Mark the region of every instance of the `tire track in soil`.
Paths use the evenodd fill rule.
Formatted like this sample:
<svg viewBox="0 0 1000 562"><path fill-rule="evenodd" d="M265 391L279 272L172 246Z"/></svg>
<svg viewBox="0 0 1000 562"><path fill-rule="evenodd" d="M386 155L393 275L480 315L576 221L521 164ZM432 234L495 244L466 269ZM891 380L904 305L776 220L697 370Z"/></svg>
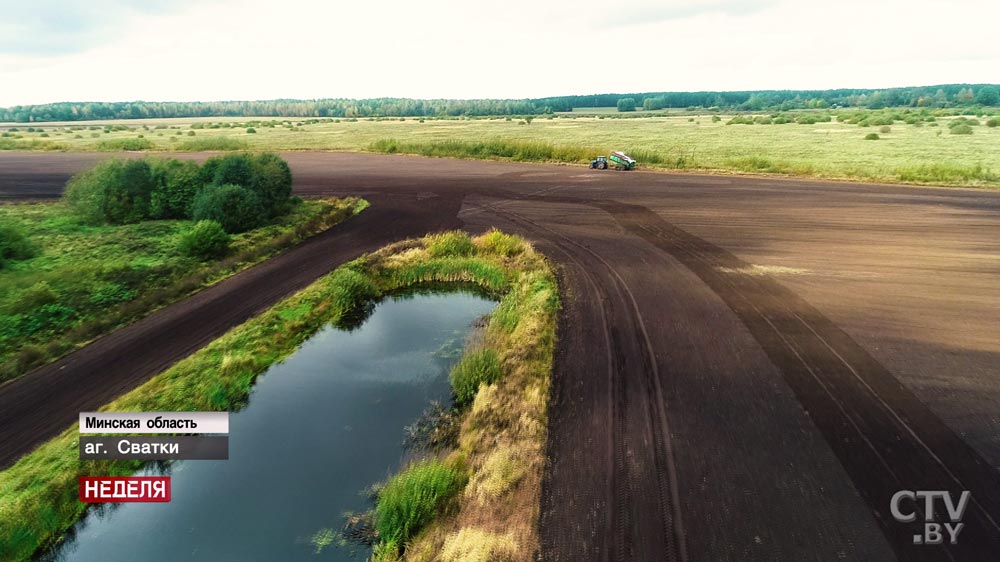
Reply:
<svg viewBox="0 0 1000 562"><path fill-rule="evenodd" d="M635 296L613 265L592 249L548 227L509 210L507 205L496 204L482 206L538 235L564 258L561 263L570 263L584 278L590 294L597 295L602 306L598 315L604 338L607 363L606 385L608 429L603 447L609 454L608 466L605 540L610 539L610 544L598 540L596 550L582 542L575 547L566 540L580 530L568 528L576 522L560 516L561 512L554 504L568 494L552 489L554 477L549 470L543 486L543 502L549 503L549 509L542 509L543 560L655 560L687 562L687 555L666 405L655 354ZM573 379L570 373L582 367L561 356L556 362L552 394L553 406L565 395L559 385ZM559 424L557 408L550 407L550 424ZM560 323L560 334L574 328L566 323L568 313ZM599 282L595 269L603 270L603 282ZM580 281L562 286L581 286Z"/></svg>
<svg viewBox="0 0 1000 562"><path fill-rule="evenodd" d="M1000 514L1000 474L848 335L801 298L767 276L752 276L742 272L750 265L722 249L677 228L646 207L607 200L590 202L612 215L622 227L675 257L719 295L744 323L776 366L841 462L902 562L915 562L947 560L993 562L1000 551L1000 528L993 514ZM913 545L913 534L920 528L896 523L889 510L891 495L900 490L947 490L955 496L967 489L972 496L958 544L946 546Z"/></svg>

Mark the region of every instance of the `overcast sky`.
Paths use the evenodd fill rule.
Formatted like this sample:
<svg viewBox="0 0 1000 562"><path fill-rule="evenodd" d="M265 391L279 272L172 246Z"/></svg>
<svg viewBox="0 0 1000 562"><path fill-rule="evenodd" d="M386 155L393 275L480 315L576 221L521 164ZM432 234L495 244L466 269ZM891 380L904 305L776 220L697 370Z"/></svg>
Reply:
<svg viewBox="0 0 1000 562"><path fill-rule="evenodd" d="M295 0L0 0L0 106L61 101L206 100L345 97L514 98L611 92L882 87L964 82L1000 82L1000 1L994 0L618 0L509 0L486 3L466 0L369 0L362 2Z"/></svg>

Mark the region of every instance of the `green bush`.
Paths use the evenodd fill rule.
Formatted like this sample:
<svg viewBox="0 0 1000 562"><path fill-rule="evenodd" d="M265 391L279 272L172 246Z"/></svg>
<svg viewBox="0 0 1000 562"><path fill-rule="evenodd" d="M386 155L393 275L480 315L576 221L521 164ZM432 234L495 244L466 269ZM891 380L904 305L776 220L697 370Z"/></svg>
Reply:
<svg viewBox="0 0 1000 562"><path fill-rule="evenodd" d="M887 125L885 125L880 127L879 131L880 133L887 134L891 132L891 127Z"/></svg>
<svg viewBox="0 0 1000 562"><path fill-rule="evenodd" d="M495 351L488 349L466 353L452 369L450 375L450 380L457 404L464 405L472 402L481 384L488 384L498 381L502 375L502 370L499 359Z"/></svg>
<svg viewBox="0 0 1000 562"><path fill-rule="evenodd" d="M150 199L150 217L158 219L183 219L190 218L193 199L202 185L200 169L197 163L172 159L153 161L151 166L155 187Z"/></svg>
<svg viewBox="0 0 1000 562"><path fill-rule="evenodd" d="M428 253L433 257L466 256L472 254L475 248L470 236L466 233L459 231L451 231L443 233L437 234L430 236L426 246Z"/></svg>
<svg viewBox="0 0 1000 562"><path fill-rule="evenodd" d="M869 134L865 135L864 140L879 140L880 136L876 133L867 133Z"/></svg>
<svg viewBox="0 0 1000 562"><path fill-rule="evenodd" d="M182 234L179 245L179 249L182 254L204 260L223 256L227 252L231 239L220 223L212 220L200 220L190 230Z"/></svg>
<svg viewBox="0 0 1000 562"><path fill-rule="evenodd" d="M69 182L64 196L67 202L84 221L92 223L128 224L140 221L149 217L151 195L155 188L155 183L149 163L144 160L136 160L122 161L111 158L73 177Z"/></svg>
<svg viewBox="0 0 1000 562"><path fill-rule="evenodd" d="M995 118L991 118L986 121L986 126L992 128L997 127L1000 123L1000 119Z"/></svg>
<svg viewBox="0 0 1000 562"><path fill-rule="evenodd" d="M16 304L11 307L10 311L16 313L28 313L46 304L58 303L59 295L46 280L42 280L35 283L31 286L21 291L18 295Z"/></svg>
<svg viewBox="0 0 1000 562"><path fill-rule="evenodd" d="M973 134L973 130L971 126L965 123L950 127L950 133L958 135L969 135Z"/></svg>
<svg viewBox="0 0 1000 562"><path fill-rule="evenodd" d="M438 512L460 489L463 482L458 472L446 466L439 460L428 460L413 465L390 480L379 493L375 513L375 524L380 541L384 545L402 545L433 519Z"/></svg>
<svg viewBox="0 0 1000 562"><path fill-rule="evenodd" d="M196 195L192 207L192 218L197 221L210 220L218 222L227 233L239 233L255 228L265 222L267 216L259 197L247 188L237 185L208 185Z"/></svg>
<svg viewBox="0 0 1000 562"><path fill-rule="evenodd" d="M246 129L246 133L251 134L253 134L257 133L256 129L252 128L253 127L249 127Z"/></svg>
<svg viewBox="0 0 1000 562"><path fill-rule="evenodd" d="M25 260L34 257L38 254L38 249L29 239L22 230L13 225L9 224L0 223L0 270L4 267L7 262L18 260Z"/></svg>

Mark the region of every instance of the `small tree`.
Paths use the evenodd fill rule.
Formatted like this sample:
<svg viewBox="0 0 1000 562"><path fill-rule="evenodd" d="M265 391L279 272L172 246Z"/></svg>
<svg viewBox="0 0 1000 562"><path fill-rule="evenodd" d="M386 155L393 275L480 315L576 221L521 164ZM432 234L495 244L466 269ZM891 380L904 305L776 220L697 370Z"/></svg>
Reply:
<svg viewBox="0 0 1000 562"><path fill-rule="evenodd" d="M210 220L218 222L227 233L237 233L252 229L264 223L267 217L264 207L256 193L244 187L237 185L228 184L224 185L209 185L202 189L194 199L192 211L192 216L195 221Z"/></svg>
<svg viewBox="0 0 1000 562"><path fill-rule="evenodd" d="M287 162L275 153L262 153L252 157L250 162L251 170L251 180L248 187L257 194L269 215L276 216L284 212L292 190L292 174Z"/></svg>
<svg viewBox="0 0 1000 562"><path fill-rule="evenodd" d="M249 187L253 173L251 166L251 155L243 153L213 157L206 161L202 168L202 176L204 183L219 185L231 184Z"/></svg>
<svg viewBox="0 0 1000 562"><path fill-rule="evenodd" d="M636 108L636 102L635 98L620 98L617 103L617 112L634 112Z"/></svg>
<svg viewBox="0 0 1000 562"><path fill-rule="evenodd" d="M152 166L153 178L156 185L151 197L150 206L150 218L165 219L182 219L190 217L193 199L202 185L200 167L194 162L171 159L153 161Z"/></svg>
<svg viewBox="0 0 1000 562"><path fill-rule="evenodd" d="M149 216L151 194L156 187L149 164L143 160L132 160L124 162L113 159L101 163L73 177L68 184L64 197L70 205L85 221L93 223L107 222L114 224L123 224L141 221Z"/></svg>

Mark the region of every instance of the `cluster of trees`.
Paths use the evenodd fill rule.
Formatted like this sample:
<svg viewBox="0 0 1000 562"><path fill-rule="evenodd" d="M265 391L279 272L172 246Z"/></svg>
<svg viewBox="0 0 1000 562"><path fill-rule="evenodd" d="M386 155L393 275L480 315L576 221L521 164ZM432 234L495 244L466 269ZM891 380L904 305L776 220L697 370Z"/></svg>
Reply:
<svg viewBox="0 0 1000 562"><path fill-rule="evenodd" d="M288 164L275 153L252 154L239 153L210 158L203 165L175 159L107 160L73 177L67 185L65 199L84 221L91 223L127 224L150 219L189 219L214 222L225 233L243 232L262 225L288 210L290 200L292 179Z"/></svg>
<svg viewBox="0 0 1000 562"><path fill-rule="evenodd" d="M195 102L66 102L40 105L18 106L0 109L0 121L18 122L71 121L75 120L230 116L253 117L320 118L480 116L542 114L590 107L616 107L622 101L630 98L645 110L658 110L672 108L716 108L727 110L801 109L835 107L865 107L873 109L888 107L949 107L975 105L1000 106L1000 94L994 84L951 84L945 85L881 89L786 90L751 91L658 92L554 97L531 99L426 100L402 98L290 100Z"/></svg>

